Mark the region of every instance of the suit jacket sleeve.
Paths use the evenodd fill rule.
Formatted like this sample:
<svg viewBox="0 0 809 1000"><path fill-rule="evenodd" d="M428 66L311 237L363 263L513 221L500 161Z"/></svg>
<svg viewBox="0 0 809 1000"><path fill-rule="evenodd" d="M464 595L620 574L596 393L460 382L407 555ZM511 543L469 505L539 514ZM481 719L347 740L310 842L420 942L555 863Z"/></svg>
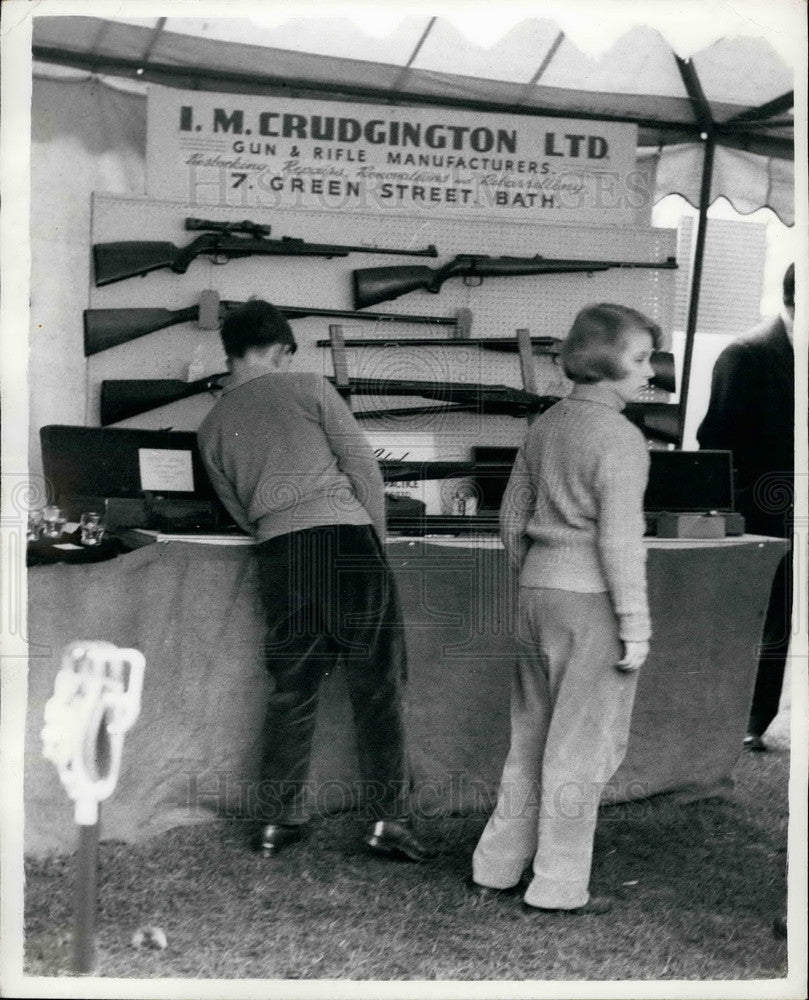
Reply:
<svg viewBox="0 0 809 1000"><path fill-rule="evenodd" d="M744 446L747 434L746 430L755 405L748 353L744 344L730 344L720 355L713 370L710 400L707 412L697 432L697 438L701 449L728 449L734 452L734 458Z"/></svg>

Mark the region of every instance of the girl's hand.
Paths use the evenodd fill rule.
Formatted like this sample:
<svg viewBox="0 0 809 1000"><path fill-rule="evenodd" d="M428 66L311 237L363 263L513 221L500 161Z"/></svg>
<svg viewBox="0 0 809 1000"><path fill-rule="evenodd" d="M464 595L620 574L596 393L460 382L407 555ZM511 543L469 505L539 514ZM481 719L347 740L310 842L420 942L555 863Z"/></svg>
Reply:
<svg viewBox="0 0 809 1000"><path fill-rule="evenodd" d="M638 670L643 664L648 657L649 649L649 641L637 642L624 641L623 645L624 649L624 656L616 665L617 669L622 672L632 672Z"/></svg>

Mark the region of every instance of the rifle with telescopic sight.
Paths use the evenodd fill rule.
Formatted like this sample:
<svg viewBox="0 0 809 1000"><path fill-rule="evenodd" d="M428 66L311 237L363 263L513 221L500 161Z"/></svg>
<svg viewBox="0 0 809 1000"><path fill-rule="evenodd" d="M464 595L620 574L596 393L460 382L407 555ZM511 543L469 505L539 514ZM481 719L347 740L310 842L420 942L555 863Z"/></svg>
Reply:
<svg viewBox="0 0 809 1000"><path fill-rule="evenodd" d="M344 257L351 253L366 253L437 257L437 249L432 245L420 250L375 247L371 245L348 245L311 243L299 238L289 237L270 239L271 226L245 220L240 222L220 222L187 217L184 222L186 231L201 231L202 235L183 247L162 241L120 241L95 244L93 250L96 286L100 287L167 267L177 274L185 273L193 260L202 255L211 257L214 263L224 263L231 259L255 256L283 256Z"/></svg>

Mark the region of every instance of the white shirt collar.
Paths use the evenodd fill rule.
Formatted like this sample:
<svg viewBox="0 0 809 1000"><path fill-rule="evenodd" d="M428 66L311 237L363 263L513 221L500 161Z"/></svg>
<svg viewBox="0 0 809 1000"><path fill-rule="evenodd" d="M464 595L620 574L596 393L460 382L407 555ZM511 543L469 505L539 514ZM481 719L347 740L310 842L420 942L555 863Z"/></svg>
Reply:
<svg viewBox="0 0 809 1000"><path fill-rule="evenodd" d="M794 310L790 310L786 306L782 306L780 313L781 318L784 325L787 337L791 344L793 343L794 315Z"/></svg>

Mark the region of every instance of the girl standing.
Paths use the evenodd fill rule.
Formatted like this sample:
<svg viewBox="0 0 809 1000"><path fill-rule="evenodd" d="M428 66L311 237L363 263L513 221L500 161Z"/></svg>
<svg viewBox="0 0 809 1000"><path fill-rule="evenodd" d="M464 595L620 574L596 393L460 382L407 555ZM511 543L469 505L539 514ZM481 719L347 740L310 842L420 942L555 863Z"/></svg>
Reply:
<svg viewBox="0 0 809 1000"><path fill-rule="evenodd" d="M525 911L607 912L612 901L590 897L588 889L599 799L625 755L638 671L647 657L651 632L646 592L643 501L650 464L644 435L620 413L654 375L650 360L661 339L660 327L639 312L619 305L602 304L581 310L562 346L561 363L575 387L570 395L536 419L517 455L500 511L501 535L510 563L519 574L518 638L520 650L512 687L510 750L502 775L497 804L473 855L473 888L483 895L518 887L524 870L533 860L533 876L524 894Z"/></svg>

